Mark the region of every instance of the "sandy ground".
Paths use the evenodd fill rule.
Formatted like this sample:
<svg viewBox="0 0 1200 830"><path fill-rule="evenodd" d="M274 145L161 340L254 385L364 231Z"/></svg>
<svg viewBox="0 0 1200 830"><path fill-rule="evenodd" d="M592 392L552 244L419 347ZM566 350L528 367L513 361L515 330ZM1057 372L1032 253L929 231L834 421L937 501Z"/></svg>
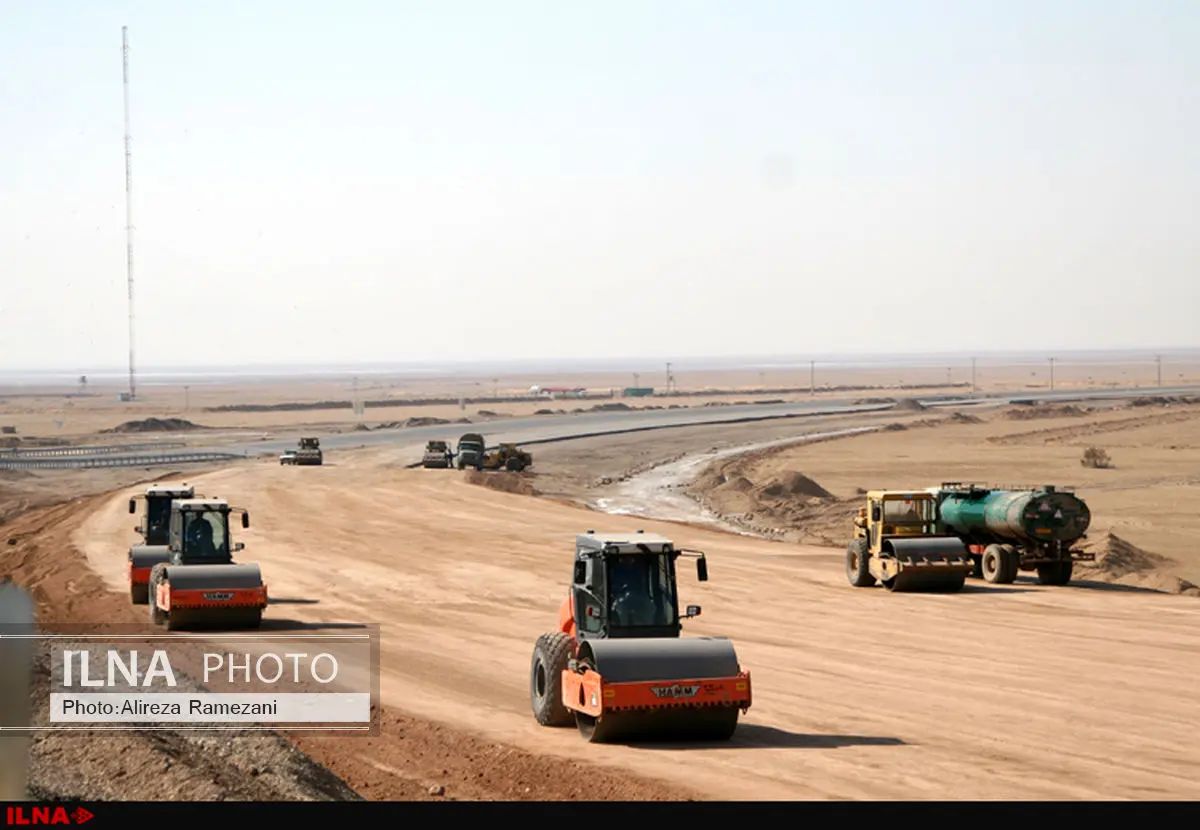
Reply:
<svg viewBox="0 0 1200 830"><path fill-rule="evenodd" d="M269 626L376 623L384 627L383 736L376 738L265 737L220 751L187 736L46 736L34 745L37 792L62 797L436 800L673 799L1196 799L1200 753L1188 740L1199 673L1196 598L1165 593L1193 572L1182 541L1195 524L1200 408L1175 405L1016 420L1000 411L977 410L978 424L946 412L900 411L731 426L695 427L534 447L533 476L399 469L400 450L342 452L325 468L284 468L268 459L221 470L0 473L0 530L10 541L0 552L0 570L33 590L43 620L142 620L144 610L130 607L122 577L131 524L125 501L134 482L183 479L249 508L254 517L241 560L260 562L275 597L308 600L269 608ZM711 582L701 584L683 570L681 602L704 605L687 635L729 635L755 682L755 703L734 742L722 747L615 747L586 745L574 731L538 728L529 711L527 679L532 641L552 624L569 576L573 535L590 528L655 530L710 553ZM1102 569L1065 588L975 585L958 596L896 595L846 586L841 562L851 501L860 487L933 484L946 478L1075 482L1093 509L1097 542L1115 550L1109 531L1132 543ZM712 505L722 497L694 455L835 430L906 426L720 462L759 490L797 471L831 494L824 500L717 505L733 525L781 534L777 541L735 536L703 526L605 515L569 502L617 502L631 494L653 509L697 508L670 464L702 474L694 493ZM1077 460L1088 443L1107 447L1116 467L1085 471Z"/></svg>
<svg viewBox="0 0 1200 830"><path fill-rule="evenodd" d="M1200 645L1200 606L1193 598L1146 592L1030 586L974 587L956 596L904 595L854 590L845 584L840 550L744 538L680 524L599 515L586 509L473 486L458 472L386 468L367 455L346 453L337 467L307 468L304 490L294 489L295 470L264 462L194 478L206 490L255 506L244 561L259 561L275 595L319 600L278 612L303 622L379 623L383 631L383 704L533 753L590 760L720 799L1131 799L1200 797L1200 751L1189 738L1200 665L1190 657ZM710 582L701 585L684 570L681 600L705 607L688 635L729 635L754 679L755 703L733 743L724 747L660 748L585 745L574 731L539 728L529 713L527 673L534 638L552 625L569 576L573 536L589 528L661 532L710 554ZM123 493L107 498L80 527L73 541L118 596L128 525Z"/></svg>
<svg viewBox="0 0 1200 830"><path fill-rule="evenodd" d="M540 410L565 411L593 406L601 400L554 399L490 400L529 395L530 386L584 388L599 396L634 384L632 373L585 373L577 375L528 375L501 377L360 377L356 386L352 378L272 379L250 382L213 381L184 385L141 381L135 402L118 402L117 393L129 390L124 381L93 382L83 385L0 387L0 425L15 428L13 437L76 440L127 422L149 418L178 418L218 430L284 431L350 429L360 420L352 410L351 401L379 402L366 408L361 421L370 426L419 418L487 420L491 418L529 416ZM635 404L658 406L691 406L742 401L810 399L810 382L815 382L816 398L842 397L854 391L905 389L905 395L920 389L932 394L969 391L970 367L915 367L899 365L884 370L818 366L811 378L808 366L758 371L692 371L684 365L674 365L676 389L682 396L665 395L665 373L640 375L638 383L656 388L655 397L623 400ZM1143 365L1056 365L1055 391L1123 386L1152 386L1158 379L1154 363ZM1049 366L980 365L976 369L975 384L980 392L1048 390ZM1162 378L1165 385L1200 382L1200 362L1163 364ZM341 408L282 411L213 411L232 406L327 402L343 401ZM416 399L450 399L450 403L417 405ZM456 400L462 395L471 400L460 407Z"/></svg>

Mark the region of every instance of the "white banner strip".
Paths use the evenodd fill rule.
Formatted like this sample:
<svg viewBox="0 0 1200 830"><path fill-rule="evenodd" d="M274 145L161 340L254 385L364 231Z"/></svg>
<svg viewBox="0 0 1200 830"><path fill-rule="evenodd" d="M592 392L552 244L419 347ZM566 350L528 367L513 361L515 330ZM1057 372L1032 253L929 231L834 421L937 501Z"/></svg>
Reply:
<svg viewBox="0 0 1200 830"><path fill-rule="evenodd" d="M221 723L354 723L369 724L371 720L371 697L369 693L287 693L283 694L165 693L51 693L50 721L56 723Z"/></svg>

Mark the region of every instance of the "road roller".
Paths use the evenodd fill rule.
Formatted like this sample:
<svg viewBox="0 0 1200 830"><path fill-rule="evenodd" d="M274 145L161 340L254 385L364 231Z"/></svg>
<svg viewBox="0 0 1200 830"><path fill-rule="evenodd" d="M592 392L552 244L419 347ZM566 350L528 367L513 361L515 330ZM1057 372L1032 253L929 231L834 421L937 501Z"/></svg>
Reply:
<svg viewBox="0 0 1200 830"><path fill-rule="evenodd" d="M866 503L854 521L854 537L846 550L846 574L853 587L872 587L878 582L892 592L935 591L959 591L974 566L967 547L958 536L944 532L938 522L938 503L935 495L926 491L887 491L879 490L866 493Z"/></svg>
<svg viewBox="0 0 1200 830"><path fill-rule="evenodd" d="M558 630L540 635L533 649L530 684L531 703L536 722L546 726L576 726L583 739L596 743L660 741L724 741L734 736L740 715L751 706L750 673L741 669L732 643L724 637L682 637L682 620L700 616L701 606L690 605L680 616L677 593L676 562L680 557L695 558L698 581L708 581L705 553L676 547L670 539L640 531L632 534L598 534L591 530L577 537L572 584L559 610Z"/></svg>
<svg viewBox="0 0 1200 830"><path fill-rule="evenodd" d="M173 630L195 627L215 627L230 630L259 628L269 595L258 565L234 563L232 554L244 549L243 542L231 543L229 516L240 512L242 528L249 528L249 513L219 498L192 498L172 501L167 561L153 565L149 579L149 613L151 624Z"/></svg>
<svg viewBox="0 0 1200 830"><path fill-rule="evenodd" d="M929 490L938 501L939 519L944 528L964 540L973 562L973 575L995 584L1011 584L1020 571L1036 571L1040 584L1065 586L1072 578L1074 561L1095 561L1095 554L1074 549L1075 542L1086 538L1091 516L1086 503L1069 489L1050 485L994 488L978 484L947 482Z"/></svg>
<svg viewBox="0 0 1200 830"><path fill-rule="evenodd" d="M132 545L128 553L130 597L133 604L147 604L149 593L149 575L154 565L169 561L169 524L172 500L189 499L195 496L195 488L184 483L179 486L152 485L146 489L140 498L144 500L145 508L140 523L133 528L142 538L142 543ZM139 496L129 499L129 514L136 514Z"/></svg>

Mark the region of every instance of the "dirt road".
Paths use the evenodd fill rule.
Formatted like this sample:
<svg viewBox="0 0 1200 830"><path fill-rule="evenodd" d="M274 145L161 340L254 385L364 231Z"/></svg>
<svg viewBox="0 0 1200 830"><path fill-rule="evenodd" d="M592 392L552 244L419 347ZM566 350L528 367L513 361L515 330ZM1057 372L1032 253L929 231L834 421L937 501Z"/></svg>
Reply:
<svg viewBox="0 0 1200 830"><path fill-rule="evenodd" d="M191 478L200 491L249 508L252 518L241 560L260 562L274 598L318 601L273 606L267 616L312 622L377 623L382 626L383 704L531 751L610 765L728 799L1200 799L1200 750L1193 741L1194 693L1200 686L1200 606L1194 599L1132 590L974 585L959 595L897 595L847 586L840 551L743 538L683 525L607 516L571 506L474 486L455 471L397 469L366 456L344 453L326 467L296 468L265 462ZM714 748L642 748L586 745L574 730L542 729L530 715L527 685L532 642L552 625L570 573L574 536L586 529L640 529L672 536L679 544L709 551L710 581L701 585L687 567L681 571L681 602L702 604L703 616L687 625L686 635L729 635L753 678L756 701L731 745ZM125 493L104 501L73 538L114 592L125 593L124 564L131 529ZM381 743L404 738L386 730Z"/></svg>

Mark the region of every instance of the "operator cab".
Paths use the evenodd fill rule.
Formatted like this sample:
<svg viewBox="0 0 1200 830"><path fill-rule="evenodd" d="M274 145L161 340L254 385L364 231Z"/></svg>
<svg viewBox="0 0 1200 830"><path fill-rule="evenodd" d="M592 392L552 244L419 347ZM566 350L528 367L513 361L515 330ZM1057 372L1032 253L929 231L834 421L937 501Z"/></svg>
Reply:
<svg viewBox="0 0 1200 830"><path fill-rule="evenodd" d="M172 564L229 564L233 562L232 554L245 548L242 542L231 544L229 514L237 510L242 513L242 528L249 528L249 517L246 511L232 507L226 501L219 499L185 499L172 501L170 523L170 548Z"/></svg>
<svg viewBox="0 0 1200 830"><path fill-rule="evenodd" d="M877 533L883 536L903 535L938 535L936 499L930 494L923 492L870 493L868 499L870 507L870 542L875 543Z"/></svg>
<svg viewBox="0 0 1200 830"><path fill-rule="evenodd" d="M578 537L573 581L577 630L580 638L679 637L683 619L699 616L700 606L689 606L682 618L679 613L675 562L680 555L698 555L697 572L699 581L707 581L706 561L700 552L677 550L668 538L640 532L627 535L589 533Z"/></svg>
<svg viewBox="0 0 1200 830"><path fill-rule="evenodd" d="M146 513L141 525L134 529L143 535L145 544L150 545L167 545L169 541L169 529L172 500L194 498L194 487L172 487L152 486L147 489L144 495L146 502ZM137 511L137 498L131 498L129 502L129 512L134 515Z"/></svg>

